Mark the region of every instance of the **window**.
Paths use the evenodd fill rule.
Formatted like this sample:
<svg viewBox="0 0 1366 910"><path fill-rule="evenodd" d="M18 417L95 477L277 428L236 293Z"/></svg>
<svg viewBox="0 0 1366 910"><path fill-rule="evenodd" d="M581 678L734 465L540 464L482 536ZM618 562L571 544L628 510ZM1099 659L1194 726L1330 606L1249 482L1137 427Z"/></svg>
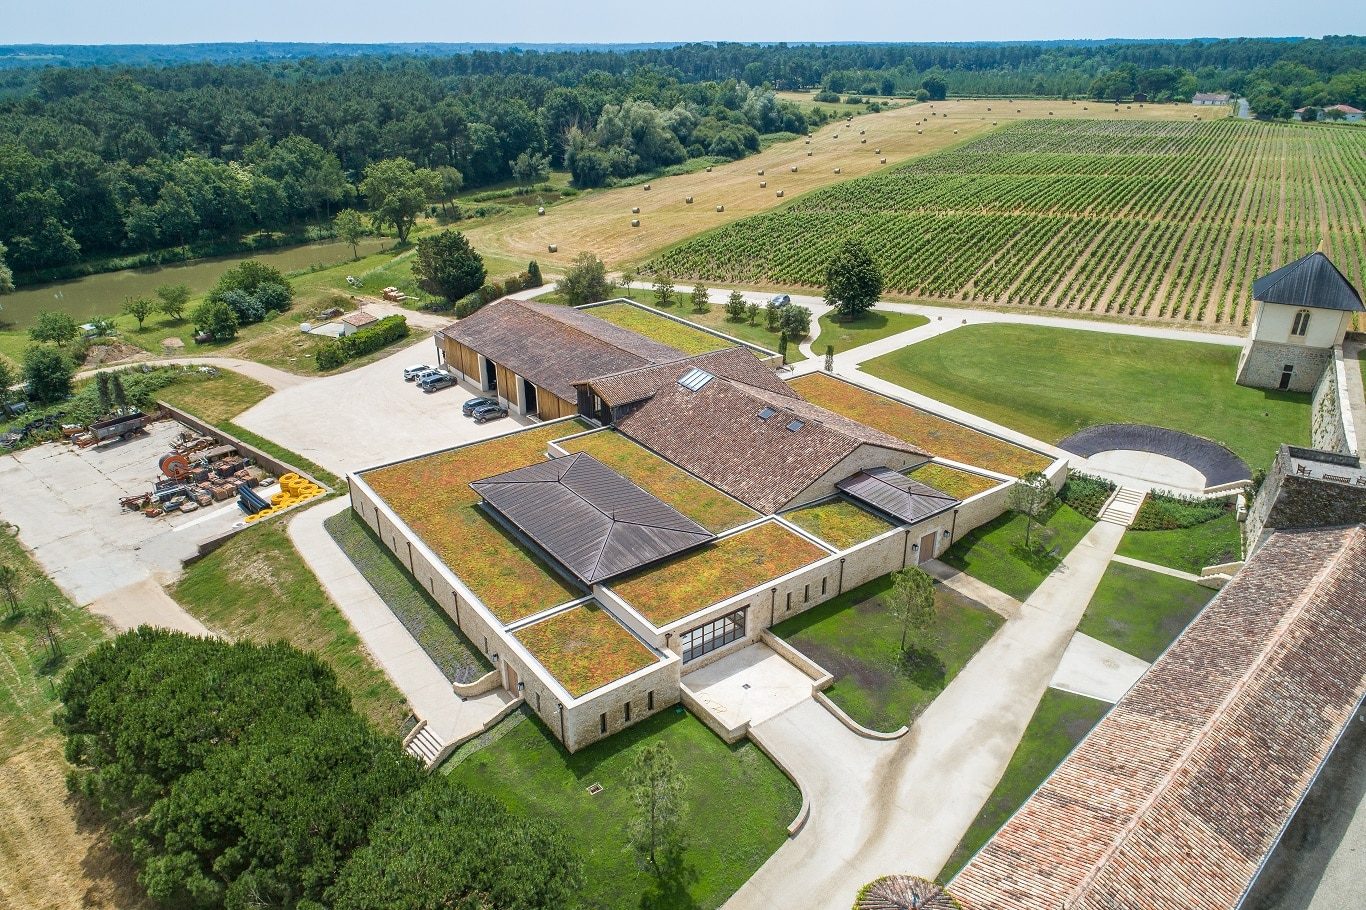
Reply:
<svg viewBox="0 0 1366 910"><path fill-rule="evenodd" d="M629 723L631 719L631 704L629 701L623 705L623 712L624 722Z"/></svg>
<svg viewBox="0 0 1366 910"><path fill-rule="evenodd" d="M803 603L809 602L810 598L810 587L809 583L804 586Z"/></svg>
<svg viewBox="0 0 1366 910"><path fill-rule="evenodd" d="M647 711L654 711L654 694L653 690L647 691Z"/></svg>
<svg viewBox="0 0 1366 910"><path fill-rule="evenodd" d="M683 661L687 662L702 656L725 645L744 638L747 608L742 609L717 619L684 633L680 637L680 645Z"/></svg>
<svg viewBox="0 0 1366 910"><path fill-rule="evenodd" d="M790 591L785 594L785 612L790 611L792 602L792 594Z"/></svg>
<svg viewBox="0 0 1366 910"><path fill-rule="evenodd" d="M822 596L826 595L827 591L828 577L822 577L821 582L821 594Z"/></svg>
<svg viewBox="0 0 1366 910"><path fill-rule="evenodd" d="M1306 335L1311 313L1307 310L1303 309L1296 313L1292 326L1291 335L1302 337Z"/></svg>
<svg viewBox="0 0 1366 910"><path fill-rule="evenodd" d="M607 716L605 712L600 714L600 733L606 734L607 730Z"/></svg>

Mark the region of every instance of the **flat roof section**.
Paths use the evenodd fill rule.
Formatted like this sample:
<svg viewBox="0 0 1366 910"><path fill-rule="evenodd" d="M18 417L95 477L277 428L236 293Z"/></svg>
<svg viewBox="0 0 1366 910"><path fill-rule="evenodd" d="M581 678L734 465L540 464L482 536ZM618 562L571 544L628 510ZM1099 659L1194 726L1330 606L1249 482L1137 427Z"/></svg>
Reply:
<svg viewBox="0 0 1366 910"><path fill-rule="evenodd" d="M471 482L470 486L493 508L588 586L641 567L713 540L711 532L586 453L576 453Z"/></svg>
<svg viewBox="0 0 1366 910"><path fill-rule="evenodd" d="M517 631L513 634L532 655L575 699L658 662L659 658L593 600L560 612Z"/></svg>
<svg viewBox="0 0 1366 910"><path fill-rule="evenodd" d="M849 497L909 524L917 522L948 510L960 504L956 498L885 467L874 467L860 471L837 483L836 488Z"/></svg>

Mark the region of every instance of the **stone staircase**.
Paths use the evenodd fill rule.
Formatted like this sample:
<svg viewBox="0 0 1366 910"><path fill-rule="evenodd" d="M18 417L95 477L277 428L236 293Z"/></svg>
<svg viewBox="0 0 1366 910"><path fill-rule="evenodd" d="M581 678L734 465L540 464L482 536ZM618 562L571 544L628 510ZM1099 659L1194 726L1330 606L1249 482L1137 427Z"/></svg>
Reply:
<svg viewBox="0 0 1366 910"><path fill-rule="evenodd" d="M424 720L409 735L404 744L405 751L422 761L425 767L430 768L441 754L445 746L441 739L435 734Z"/></svg>
<svg viewBox="0 0 1366 910"><path fill-rule="evenodd" d="M1118 487L1099 513L1099 520L1114 523L1127 527L1132 524L1147 494L1146 490L1132 488Z"/></svg>

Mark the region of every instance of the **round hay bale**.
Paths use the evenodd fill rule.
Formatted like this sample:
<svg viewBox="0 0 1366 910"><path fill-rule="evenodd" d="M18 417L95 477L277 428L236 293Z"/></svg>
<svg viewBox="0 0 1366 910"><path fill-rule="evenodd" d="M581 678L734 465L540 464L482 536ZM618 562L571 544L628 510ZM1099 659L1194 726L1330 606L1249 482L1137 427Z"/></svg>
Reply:
<svg viewBox="0 0 1366 910"><path fill-rule="evenodd" d="M872 882L862 888L855 902L853 910L961 910L961 905L940 886L929 880L907 875L889 875Z"/></svg>
<svg viewBox="0 0 1366 910"><path fill-rule="evenodd" d="M917 132L918 135L923 134L923 129L918 129Z"/></svg>
<svg viewBox="0 0 1366 910"><path fill-rule="evenodd" d="M645 183L643 187L644 192L645 191L649 191L651 190L651 186L649 183Z"/></svg>
<svg viewBox="0 0 1366 910"><path fill-rule="evenodd" d="M761 189L767 187L767 181L760 181L760 185L759 183Z"/></svg>
<svg viewBox="0 0 1366 910"><path fill-rule="evenodd" d="M537 212L538 216L545 216L545 209L543 206L539 206Z"/></svg>
<svg viewBox="0 0 1366 910"><path fill-rule="evenodd" d="M861 144L866 144L867 141L866 138L864 138L860 140Z"/></svg>
<svg viewBox="0 0 1366 910"><path fill-rule="evenodd" d="M875 149L875 154L881 154L881 150L880 147Z"/></svg>
<svg viewBox="0 0 1366 910"><path fill-rule="evenodd" d="M794 173L798 172L798 166L793 164L790 168L790 172Z"/></svg>
<svg viewBox="0 0 1366 910"><path fill-rule="evenodd" d="M1017 114L1022 113L1022 109L1017 109Z"/></svg>
<svg viewBox="0 0 1366 910"><path fill-rule="evenodd" d="M880 164L884 164L884 166L887 162L887 158L883 156L880 160Z"/></svg>
<svg viewBox="0 0 1366 910"><path fill-rule="evenodd" d="M986 109L987 112L991 112L992 108L988 106Z"/></svg>
<svg viewBox="0 0 1366 910"><path fill-rule="evenodd" d="M813 152L808 150L807 155L809 157L813 156Z"/></svg>
<svg viewBox="0 0 1366 910"><path fill-rule="evenodd" d="M765 169L760 169L756 172L758 176L764 176L765 171L763 170Z"/></svg>
<svg viewBox="0 0 1366 910"><path fill-rule="evenodd" d="M838 167L836 167L833 172L836 174L840 174L842 169Z"/></svg>
<svg viewBox="0 0 1366 910"><path fill-rule="evenodd" d="M716 207L716 211L719 213L724 211L724 205L719 203Z"/></svg>
<svg viewBox="0 0 1366 910"><path fill-rule="evenodd" d="M640 219L632 219L631 225L634 229L640 227Z"/></svg>
<svg viewBox="0 0 1366 910"><path fill-rule="evenodd" d="M548 244L548 252L552 253L556 253L558 250L558 246L555 244Z"/></svg>
<svg viewBox="0 0 1366 910"><path fill-rule="evenodd" d="M992 121L992 125L995 126L997 125L997 121Z"/></svg>
<svg viewBox="0 0 1366 910"><path fill-rule="evenodd" d="M806 138L804 144L805 144L809 145L811 141L809 138Z"/></svg>
<svg viewBox="0 0 1366 910"><path fill-rule="evenodd" d="M707 166L705 170L706 170L707 174L712 172L712 166Z"/></svg>
<svg viewBox="0 0 1366 910"><path fill-rule="evenodd" d="M690 195L685 198L685 203L688 204L692 204L694 200L692 196Z"/></svg>
<svg viewBox="0 0 1366 910"><path fill-rule="evenodd" d="M859 132L860 135L864 135L866 132L866 130L862 129Z"/></svg>
<svg viewBox="0 0 1366 910"><path fill-rule="evenodd" d="M956 129L954 129L953 132L954 135L956 135L960 132Z"/></svg>
<svg viewBox="0 0 1366 910"><path fill-rule="evenodd" d="M784 191L782 190L777 190L776 193L776 197L779 198L783 198L784 196Z"/></svg>
<svg viewBox="0 0 1366 910"><path fill-rule="evenodd" d="M640 212L640 208L638 207L632 207L632 214L639 214Z"/></svg>

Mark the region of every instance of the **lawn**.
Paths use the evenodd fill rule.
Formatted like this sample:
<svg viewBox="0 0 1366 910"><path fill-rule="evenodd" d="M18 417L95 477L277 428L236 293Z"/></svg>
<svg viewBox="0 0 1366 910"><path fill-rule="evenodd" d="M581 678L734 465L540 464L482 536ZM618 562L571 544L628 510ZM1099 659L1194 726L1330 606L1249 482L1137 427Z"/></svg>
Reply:
<svg viewBox="0 0 1366 910"><path fill-rule="evenodd" d="M926 450L936 456L1018 477L1029 471L1042 471L1052 462L1048 457L863 388L822 373L811 373L793 380L790 385L806 400L869 425Z"/></svg>
<svg viewBox="0 0 1366 910"><path fill-rule="evenodd" d="M959 871L1046 779L1109 710L1109 703L1051 688L1046 690L1002 778L940 872L936 880L947 881Z"/></svg>
<svg viewBox="0 0 1366 910"><path fill-rule="evenodd" d="M190 373L185 380L179 381L161 390L156 397L175 407L188 411L212 424L230 420L266 398L272 393L271 388L256 380L228 370L220 369L216 376Z"/></svg>
<svg viewBox="0 0 1366 910"><path fill-rule="evenodd" d="M999 615L936 583L935 588L936 621L931 631L933 645L911 648L904 657L900 650L901 626L890 614L884 598L893 585L890 574L863 585L775 626L773 631L835 675L835 682L825 693L855 721L871 729L890 732L913 721L949 683L1004 622Z"/></svg>
<svg viewBox="0 0 1366 910"><path fill-rule="evenodd" d="M1065 504L1056 503L1047 519L1042 537L1037 526L1030 541L1036 544L1042 539L1046 541L1047 552L1028 553L1024 548L1025 518L1018 513L1008 512L959 539L940 559L947 564L1021 601L1027 598L1091 528L1093 523Z"/></svg>
<svg viewBox="0 0 1366 910"><path fill-rule="evenodd" d="M825 551L776 522L766 522L715 543L711 543L612 584L612 590L657 627L662 627L696 611L786 574L828 555Z"/></svg>
<svg viewBox="0 0 1366 910"><path fill-rule="evenodd" d="M474 789L491 794L518 812L557 824L581 853L586 877L579 904L584 910L711 910L723 904L786 839L786 828L801 806L800 792L748 739L729 747L680 707L654 715L609 738L569 755L537 719L515 714L503 723L516 723L506 734L458 763L450 762L441 769ZM685 781L682 850L656 875L647 870L627 843L626 829L634 813L626 779L636 755L653 742L665 744ZM604 789L596 796L586 789L595 782Z"/></svg>
<svg viewBox="0 0 1366 910"><path fill-rule="evenodd" d="M1124 535L1117 552L1121 555L1196 574L1206 567L1240 559L1241 555L1240 527L1233 512L1229 512L1219 518L1182 529L1141 531L1130 528Z"/></svg>
<svg viewBox="0 0 1366 910"><path fill-rule="evenodd" d="M1214 595L1216 591L1191 582L1121 563L1110 563L1078 627L1079 631L1137 657L1150 662L1157 659Z"/></svg>
<svg viewBox="0 0 1366 910"><path fill-rule="evenodd" d="M189 567L169 593L210 629L231 638L265 642L284 640L304 651L313 652L333 667L356 707L379 730L397 732L408 712L405 700L380 669L371 662L353 629L325 592L290 541L281 522L256 525L237 534L229 542Z"/></svg>
<svg viewBox="0 0 1366 910"><path fill-rule="evenodd" d="M883 310L869 310L857 318L847 321L836 321L829 312L819 319L819 334L813 342L813 350L818 354L824 354L827 345L833 345L837 354L874 341L928 324L928 318L923 316Z"/></svg>
<svg viewBox="0 0 1366 910"><path fill-rule="evenodd" d="M913 479L943 492L960 500L964 500L999 485L1002 482L996 479L931 462L917 468L908 475Z"/></svg>
<svg viewBox="0 0 1366 910"><path fill-rule="evenodd" d="M657 657L595 602L590 602L559 613L517 631L516 637L547 670L576 698L655 663Z"/></svg>
<svg viewBox="0 0 1366 910"><path fill-rule="evenodd" d="M473 481L542 461L550 440L590 428L580 420L548 424L367 472L365 481L474 593L502 622L512 622L581 596L582 592L525 548L495 519L478 506L479 496L468 485Z"/></svg>
<svg viewBox="0 0 1366 910"><path fill-rule="evenodd" d="M469 683L491 671L492 665L391 552L374 535L370 528L350 508L328 519L324 524L328 532L366 580L447 678L450 682Z"/></svg>
<svg viewBox="0 0 1366 910"><path fill-rule="evenodd" d="M782 517L837 549L846 549L871 539L891 529L894 526L871 512L843 499L834 499L825 502L803 507L784 513Z"/></svg>
<svg viewBox="0 0 1366 910"><path fill-rule="evenodd" d="M1228 446L1254 469L1266 466L1281 443L1309 444L1309 413L1307 394L1251 389L1234 384L1239 347L1023 325L991 324L964 327L864 363L862 370L1053 444L1087 426L1115 421L1151 424L1204 436Z"/></svg>
<svg viewBox="0 0 1366 910"><path fill-rule="evenodd" d="M587 453L714 533L719 533L757 518L759 514L743 504L646 449L614 430L604 430L558 443L567 451Z"/></svg>
<svg viewBox="0 0 1366 910"><path fill-rule="evenodd" d="M618 326L631 330L658 342L669 345L689 355L699 354L734 346L731 342L701 330L669 319L650 311L624 303L613 303L585 310L589 314Z"/></svg>

